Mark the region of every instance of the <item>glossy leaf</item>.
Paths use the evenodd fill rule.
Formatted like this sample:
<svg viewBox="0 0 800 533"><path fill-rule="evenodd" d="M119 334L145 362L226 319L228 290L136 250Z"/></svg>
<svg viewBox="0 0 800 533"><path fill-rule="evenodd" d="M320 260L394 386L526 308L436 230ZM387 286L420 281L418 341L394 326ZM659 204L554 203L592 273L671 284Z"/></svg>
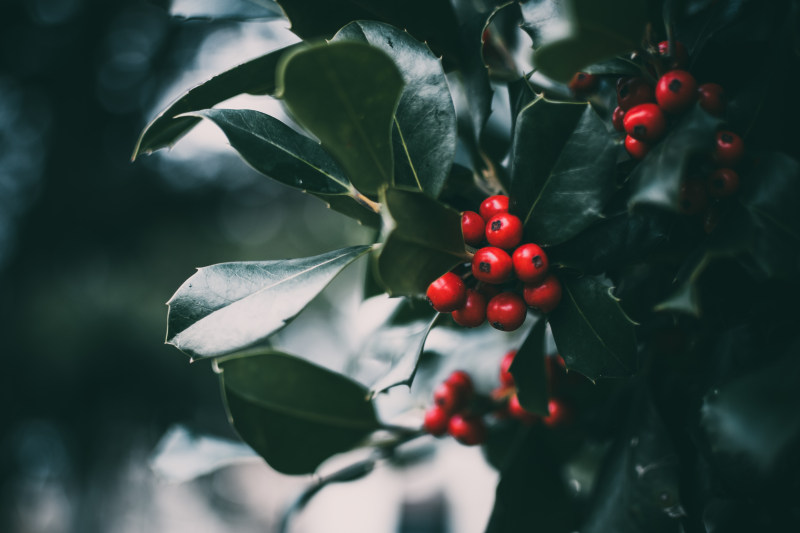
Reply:
<svg viewBox="0 0 800 533"><path fill-rule="evenodd" d="M172 146L201 120L191 116L177 117L180 115L209 108L220 102L241 94L271 94L275 89L275 72L278 62L283 55L299 45L295 44L269 53L235 67L212 78L189 90L174 101L145 127L138 140L131 159L135 159L142 154L148 154L159 149Z"/></svg>
<svg viewBox="0 0 800 533"><path fill-rule="evenodd" d="M350 449L379 427L374 407L367 399L367 389L346 377L285 353L267 351L256 355L228 357L220 361L222 391L229 417L238 434L277 471L287 474L311 474L325 460L333 455Z"/></svg>
<svg viewBox="0 0 800 533"><path fill-rule="evenodd" d="M403 87L403 79L392 59L380 50L364 43L343 41L327 44L320 44L299 49L286 56L278 68L278 91L295 119L319 139L328 152L334 156L358 190L365 194L377 194L381 185L393 183L393 162L391 131L394 115Z"/></svg>
<svg viewBox="0 0 800 533"><path fill-rule="evenodd" d="M383 210L385 239L377 257L377 277L391 296L417 296L425 293L429 284L459 263L467 260L461 228L460 213L419 192L392 188L388 188L380 194Z"/></svg>
<svg viewBox="0 0 800 533"><path fill-rule="evenodd" d="M675 211L679 211L679 192L682 181L686 178L689 165L694 157L709 154L713 147L715 132L721 123L720 119L707 113L699 105L685 115L673 126L668 135L655 146L642 162L637 165L630 177L632 191L628 206L632 209L643 204L652 205Z"/></svg>
<svg viewBox="0 0 800 533"><path fill-rule="evenodd" d="M544 416L548 415L548 403L547 380L545 361L545 337L546 323L545 319L540 319L534 326L523 344L518 350L513 360L509 370L514 379L520 404L526 411Z"/></svg>
<svg viewBox="0 0 800 533"><path fill-rule="evenodd" d="M603 218L602 209L616 191L615 174L618 148L602 121L590 107L582 104L553 103L541 98L532 103L521 112L517 120L512 151L511 176L511 191L512 211L522 219L528 239L543 245L552 245L566 241Z"/></svg>
<svg viewBox="0 0 800 533"><path fill-rule="evenodd" d="M252 20L263 20L279 18L285 18L281 8L272 0L172 0L170 6L170 15L187 19L203 19L243 21Z"/></svg>
<svg viewBox="0 0 800 533"><path fill-rule="evenodd" d="M280 182L316 196L330 205L334 209L372 226L379 225L379 217L366 203L370 203L354 188L333 159L317 142L297 132L271 116L251 110L209 109L196 112L191 115L209 119L223 131L234 149L256 170Z"/></svg>
<svg viewBox="0 0 800 533"><path fill-rule="evenodd" d="M455 154L456 144L456 122L455 111L441 62L426 45L416 40L407 33L387 24L371 21L356 21L344 27L334 37L334 41L358 41L367 43L386 52L393 60L399 69L405 84L396 110L392 134L394 162L394 185L419 189L434 197L438 196L444 185Z"/></svg>
<svg viewBox="0 0 800 533"><path fill-rule="evenodd" d="M280 329L300 312L347 265L370 250L372 246L355 246L307 258L254 262L224 263L202 268L182 285L169 301L167 342L182 350L193 358L213 357L228 354L258 344Z"/></svg>
<svg viewBox="0 0 800 533"><path fill-rule="evenodd" d="M610 287L597 278L588 276L577 278L561 276L563 296L559 305L548 317L556 344L569 370L576 370L593 381L602 377L625 377L631 375L636 369L637 346L634 325L624 313L617 299L610 293Z"/></svg>

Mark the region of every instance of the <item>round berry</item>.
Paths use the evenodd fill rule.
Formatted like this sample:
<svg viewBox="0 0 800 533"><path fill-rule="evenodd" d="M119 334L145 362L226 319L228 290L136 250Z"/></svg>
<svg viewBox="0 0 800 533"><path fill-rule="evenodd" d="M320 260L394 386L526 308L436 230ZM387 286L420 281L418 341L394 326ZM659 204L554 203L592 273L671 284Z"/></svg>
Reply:
<svg viewBox="0 0 800 533"><path fill-rule="evenodd" d="M434 391L433 396L435 404L448 413L453 413L458 411L465 407L469 401L471 389L467 389L463 387L456 386L446 381L438 385Z"/></svg>
<svg viewBox="0 0 800 533"><path fill-rule="evenodd" d="M716 136L716 141L714 155L714 159L721 165L731 167L737 163L743 154L744 147L742 139L736 134L730 131L719 131Z"/></svg>
<svg viewBox="0 0 800 533"><path fill-rule="evenodd" d="M482 202L479 209L480 215L483 219L487 221L495 215L502 212L507 212L509 207L509 198L504 195L495 195L487 198Z"/></svg>
<svg viewBox="0 0 800 533"><path fill-rule="evenodd" d="M527 305L544 313L549 313L555 309L560 302L562 295L562 288L559 280L555 275L551 274L540 284L525 284L523 291L524 300Z"/></svg>
<svg viewBox="0 0 800 533"><path fill-rule="evenodd" d="M486 283L498 284L506 281L512 276L512 263L511 258L508 253L500 248L489 246L477 250L472 261L472 271L475 278Z"/></svg>
<svg viewBox="0 0 800 533"><path fill-rule="evenodd" d="M427 299L436 311L444 313L450 312L463 306L466 299L466 287L462 279L457 275L451 272L448 272L430 284L426 293Z"/></svg>
<svg viewBox="0 0 800 533"><path fill-rule="evenodd" d="M508 405L508 411L510 415L526 424L531 424L536 421L538 417L534 414L529 412L522 407L519 401L518 395L515 394L509 398Z"/></svg>
<svg viewBox="0 0 800 533"><path fill-rule="evenodd" d="M521 220L517 217L506 212L495 214L487 223L486 226L486 238L490 245L506 249L513 248L518 245L522 238L523 232L523 228Z"/></svg>
<svg viewBox="0 0 800 533"><path fill-rule="evenodd" d="M542 418L543 423L548 426L553 427L563 426L571 422L573 415L571 408L561 400L553 399L548 400L548 415Z"/></svg>
<svg viewBox="0 0 800 533"><path fill-rule="evenodd" d="M476 416L460 414L456 414L450 418L448 426L448 433L464 445L475 445L483 443L486 438L486 427L482 418Z"/></svg>
<svg viewBox="0 0 800 533"><path fill-rule="evenodd" d="M682 213L689 215L699 214L705 210L707 206L707 196L705 187L698 181L691 180L683 183L680 188L679 193L679 208Z"/></svg>
<svg viewBox="0 0 800 533"><path fill-rule="evenodd" d="M438 406L433 406L426 411L425 413L423 426L426 432L435 436L443 436L447 431L451 415Z"/></svg>
<svg viewBox="0 0 800 533"><path fill-rule="evenodd" d="M720 168L715 171L709 176L708 185L708 191L711 196L716 197L725 197L733 194L739 189L739 176L734 170L727 168Z"/></svg>
<svg viewBox="0 0 800 533"><path fill-rule="evenodd" d="M466 211L462 213L461 222L461 227L465 242L473 246L477 246L481 244L484 239L485 233L485 221L479 214L473 211Z"/></svg>
<svg viewBox="0 0 800 533"><path fill-rule="evenodd" d="M722 116L726 106L724 90L721 85L714 83L706 83L698 86L698 98L700 106L709 113L715 116Z"/></svg>
<svg viewBox="0 0 800 533"><path fill-rule="evenodd" d="M547 273L549 264L547 256L543 250L536 244L532 243L528 243L519 247L513 252L512 257L513 268L517 278L526 283L536 283L544 279Z"/></svg>
<svg viewBox="0 0 800 533"><path fill-rule="evenodd" d="M635 159L640 160L644 158L650 150L650 146L645 142L638 140L631 136L627 135L624 142L625 148L631 157Z"/></svg>
<svg viewBox="0 0 800 533"><path fill-rule="evenodd" d="M650 103L646 103L635 106L626 112L623 122L626 133L630 136L640 141L651 142L658 140L664 132L666 125L665 118L662 111L656 104Z"/></svg>
<svg viewBox="0 0 800 533"><path fill-rule="evenodd" d="M674 52L672 56L669 55L669 41L661 41L658 45L659 54L663 57L673 59L669 64L670 68L677 69L684 69L688 66L689 60L689 55L685 46L679 41L674 41Z"/></svg>
<svg viewBox="0 0 800 533"><path fill-rule="evenodd" d="M577 72L572 78L568 85L569 89L576 95L585 95L590 93L595 89L597 81L594 75L583 72Z"/></svg>
<svg viewBox="0 0 800 533"><path fill-rule="evenodd" d="M510 367L517 352L516 350L511 350L506 353L501 361L499 375L501 386L510 387L516 385L513 376L510 372Z"/></svg>
<svg viewBox="0 0 800 533"><path fill-rule="evenodd" d="M659 80L656 87L656 100L663 111L670 113L678 113L685 110L694 102L697 97L697 84L693 76L688 72L684 70L672 70L663 75Z"/></svg>
<svg viewBox="0 0 800 533"><path fill-rule="evenodd" d="M638 105L655 101L653 87L643 78L637 76L632 78L620 78L617 84L617 98L618 106L622 111L626 111Z"/></svg>
<svg viewBox="0 0 800 533"><path fill-rule="evenodd" d="M468 373L462 370L454 370L447 379L446 382L455 388L464 391L469 396L471 396L474 390L472 379Z"/></svg>
<svg viewBox="0 0 800 533"><path fill-rule="evenodd" d="M452 317L456 323L464 327L473 328L481 325L486 319L486 311L487 301L484 295L477 291L472 289L467 289L467 294L464 306L452 312Z"/></svg>
<svg viewBox="0 0 800 533"><path fill-rule="evenodd" d="M614 110L612 114L612 123L615 130L620 131L624 131L624 117L626 112L621 107L617 106Z"/></svg>
<svg viewBox="0 0 800 533"><path fill-rule="evenodd" d="M510 292L503 292L491 299L488 304L486 313L488 320L493 327L502 331L512 331L518 329L523 323L527 314L527 310L523 298L516 293Z"/></svg>

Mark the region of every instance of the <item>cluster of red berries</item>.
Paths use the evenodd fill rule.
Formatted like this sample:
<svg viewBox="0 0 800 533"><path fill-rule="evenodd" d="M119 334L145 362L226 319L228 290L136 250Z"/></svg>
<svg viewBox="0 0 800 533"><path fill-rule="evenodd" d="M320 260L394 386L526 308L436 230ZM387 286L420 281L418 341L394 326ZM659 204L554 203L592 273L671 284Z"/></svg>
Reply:
<svg viewBox="0 0 800 533"><path fill-rule="evenodd" d="M540 246L534 243L520 244L523 236L523 226L521 220L508 212L509 200L504 194L487 197L480 205L479 212L468 211L462 212L461 225L465 243L476 248L469 269L462 275L457 274L459 268L445 274L430 284L426 293L428 301L439 312L450 313L457 324L467 327L477 327L487 320L494 328L505 331L513 331L524 323L528 306L547 314L556 308L561 298L561 285L557 277L548 271L549 264L547 256Z"/></svg>

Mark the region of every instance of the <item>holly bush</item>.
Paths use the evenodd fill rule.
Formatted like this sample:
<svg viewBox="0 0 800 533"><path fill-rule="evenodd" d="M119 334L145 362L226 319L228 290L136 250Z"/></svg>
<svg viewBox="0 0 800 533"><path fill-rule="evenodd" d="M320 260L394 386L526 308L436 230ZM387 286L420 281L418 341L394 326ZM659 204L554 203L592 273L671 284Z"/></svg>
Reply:
<svg viewBox="0 0 800 533"><path fill-rule="evenodd" d="M221 264L200 268L169 300L167 341L195 360L213 359L229 418L237 433L276 470L290 474L312 473L331 456L359 447L373 447L375 455L323 481L355 479L369 472L377 457L393 459L407 441L449 433L466 444L480 444L501 475L488 531L696 531L750 530L800 525L798 445L800 441L800 343L798 306L800 263L800 184L797 83L800 9L796 1L636 0L420 1L278 0L220 14L234 17L287 18L302 41L241 64L184 93L144 129L133 157L171 146L203 119L215 124L249 166L370 229L371 241L311 257ZM273 336L291 322L302 329L304 309L341 271L358 261L370 264L347 290L362 300L392 304L384 324L371 330L356 361L363 366L376 359L387 371L368 383L279 348ZM505 276L487 284L476 258L485 243L462 234L462 212L475 211L490 197L507 198L506 219L517 219L523 228L512 244L534 243L561 295L556 305L538 306L527 297L538 285ZM423 300L433 283L449 272L458 287L446 295L463 308L465 290L475 298L473 322L481 323L499 293L528 304L514 308L515 318L526 319L517 333L498 331L434 310ZM292 123L255 111L213 107L244 92L281 100ZM376 408L387 391L406 386L406 417L387 421ZM447 341L425 346L430 332L439 330ZM571 488L577 471L592 491Z"/></svg>

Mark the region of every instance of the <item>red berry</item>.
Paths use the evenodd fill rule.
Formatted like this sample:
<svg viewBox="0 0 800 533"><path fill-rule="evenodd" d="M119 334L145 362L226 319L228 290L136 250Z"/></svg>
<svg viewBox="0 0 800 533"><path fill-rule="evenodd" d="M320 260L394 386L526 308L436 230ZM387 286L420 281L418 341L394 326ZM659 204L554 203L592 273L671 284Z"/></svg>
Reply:
<svg viewBox="0 0 800 533"><path fill-rule="evenodd" d="M657 105L650 103L644 103L636 106L627 111L623 120L624 128L628 135L640 141L651 142L658 140L662 135L666 126L666 122L662 111Z"/></svg>
<svg viewBox="0 0 800 533"><path fill-rule="evenodd" d="M448 426L448 433L464 445L475 445L483 443L486 438L486 427L482 418L476 416L457 414L450 418Z"/></svg>
<svg viewBox="0 0 800 533"><path fill-rule="evenodd" d="M516 293L510 292L503 292L491 299L487 306L487 319L494 328L504 331L512 331L518 329L523 323L527 314L527 310L523 298Z"/></svg>
<svg viewBox="0 0 800 533"><path fill-rule="evenodd" d="M461 224L462 232L466 243L475 246L479 246L484 239L485 222L479 214L473 211L466 211L462 213Z"/></svg>
<svg viewBox="0 0 800 533"><path fill-rule="evenodd" d="M624 142L626 150L632 158L639 160L644 158L650 150L650 146L644 142L627 135Z"/></svg>
<svg viewBox="0 0 800 533"><path fill-rule="evenodd" d="M617 106L614 110L612 114L612 123L614 128L618 131L624 131L624 124L623 119L624 121L625 111L621 107Z"/></svg>
<svg viewBox="0 0 800 533"><path fill-rule="evenodd" d="M561 400L552 399L548 401L548 415L541 418L544 424L551 427L555 427L562 426L571 422L573 415L571 408Z"/></svg>
<svg viewBox="0 0 800 533"><path fill-rule="evenodd" d="M513 248L518 245L522 238L523 228L521 220L517 217L506 212L495 214L487 223L486 226L486 240L493 246L506 249Z"/></svg>
<svg viewBox="0 0 800 533"><path fill-rule="evenodd" d="M517 278L526 283L535 283L541 281L546 275L549 264L547 256L543 250L536 244L532 243L527 243L517 248L513 253L512 258L513 268Z"/></svg>
<svg viewBox="0 0 800 533"><path fill-rule="evenodd" d="M725 96L724 89L719 84L713 83L708 83L698 86L698 98L700 106L709 113L716 116L721 116L725 109Z"/></svg>
<svg viewBox="0 0 800 533"><path fill-rule="evenodd" d="M716 197L725 197L733 194L739 189L739 176L734 170L727 168L719 168L710 175L708 182L708 191L711 196Z"/></svg>
<svg viewBox="0 0 800 533"><path fill-rule="evenodd" d="M497 284L507 281L511 277L512 271L512 263L511 258L508 253L500 248L490 246L479 249L475 254L472 261L472 271L475 278L488 283Z"/></svg>
<svg viewBox="0 0 800 533"><path fill-rule="evenodd" d="M689 215L699 214L705 210L707 205L707 196L705 188L700 182L692 180L684 182L681 186L679 192L679 208L682 213Z"/></svg>
<svg viewBox="0 0 800 533"><path fill-rule="evenodd" d="M455 388L465 391L467 396L471 396L474 389L472 380L469 374L462 370L454 370L447 379L446 382Z"/></svg>
<svg viewBox="0 0 800 533"><path fill-rule="evenodd" d="M426 411L425 414L423 426L426 432L435 436L443 436L447 431L450 419L450 415L448 413L438 406L433 406Z"/></svg>
<svg viewBox="0 0 800 533"><path fill-rule="evenodd" d="M445 313L450 312L463 306L466 299L466 287L462 279L452 272L448 272L430 284L426 293L427 299L436 311Z"/></svg>
<svg viewBox="0 0 800 533"><path fill-rule="evenodd" d="M674 52L672 56L669 56L669 41L661 41L658 45L659 54L664 57L671 57L672 60L669 64L670 68L677 69L684 69L688 66L689 60L689 55L687 50L683 43L676 41L674 43Z"/></svg>
<svg viewBox="0 0 800 533"><path fill-rule="evenodd" d="M596 86L597 80L592 74L581 72L577 72L572 78L568 85L569 89L576 95L585 95L592 92Z"/></svg>
<svg viewBox="0 0 800 533"><path fill-rule="evenodd" d="M482 202L479 209L480 215L484 220L488 220L498 213L508 211L509 205L509 198L504 195L495 195L487 198Z"/></svg>
<svg viewBox="0 0 800 533"><path fill-rule="evenodd" d="M446 412L451 413L457 412L466 406L470 399L471 393L471 389L467 389L463 387L456 386L446 381L437 386L433 393L434 403Z"/></svg>
<svg viewBox="0 0 800 533"><path fill-rule="evenodd" d="M744 147L742 139L736 134L730 131L719 131L716 136L716 141L714 155L714 159L721 165L731 167L737 163L743 154Z"/></svg>
<svg viewBox="0 0 800 533"><path fill-rule="evenodd" d="M697 84L693 76L688 72L684 70L672 70L663 75L659 80L656 87L656 100L663 111L670 113L678 113L686 109L694 102L697 97Z"/></svg>
<svg viewBox="0 0 800 533"><path fill-rule="evenodd" d="M467 289L467 294L464 306L452 312L452 317L456 323L462 326L470 328L476 327L482 324L486 319L486 311L487 301L484 295L477 291L472 289Z"/></svg>
<svg viewBox="0 0 800 533"><path fill-rule="evenodd" d="M555 309L560 302L562 295L562 288L559 280L555 275L551 274L540 284L525 284L523 291L524 300L528 306L539 310L544 313L549 313Z"/></svg>
<svg viewBox="0 0 800 533"><path fill-rule="evenodd" d="M515 394L509 398L508 405L508 411L511 416L518 419L526 424L530 424L536 421L539 418L534 414L529 412L523 408L519 402L518 395Z"/></svg>
<svg viewBox="0 0 800 533"><path fill-rule="evenodd" d="M511 350L505 354L501 362L499 375L501 386L510 387L515 385L513 376L509 370L517 351L515 350Z"/></svg>
<svg viewBox="0 0 800 533"><path fill-rule="evenodd" d="M620 78L617 83L617 96L618 106L622 111L626 111L638 105L655 101L654 91L652 87L644 78L638 77L632 78Z"/></svg>

